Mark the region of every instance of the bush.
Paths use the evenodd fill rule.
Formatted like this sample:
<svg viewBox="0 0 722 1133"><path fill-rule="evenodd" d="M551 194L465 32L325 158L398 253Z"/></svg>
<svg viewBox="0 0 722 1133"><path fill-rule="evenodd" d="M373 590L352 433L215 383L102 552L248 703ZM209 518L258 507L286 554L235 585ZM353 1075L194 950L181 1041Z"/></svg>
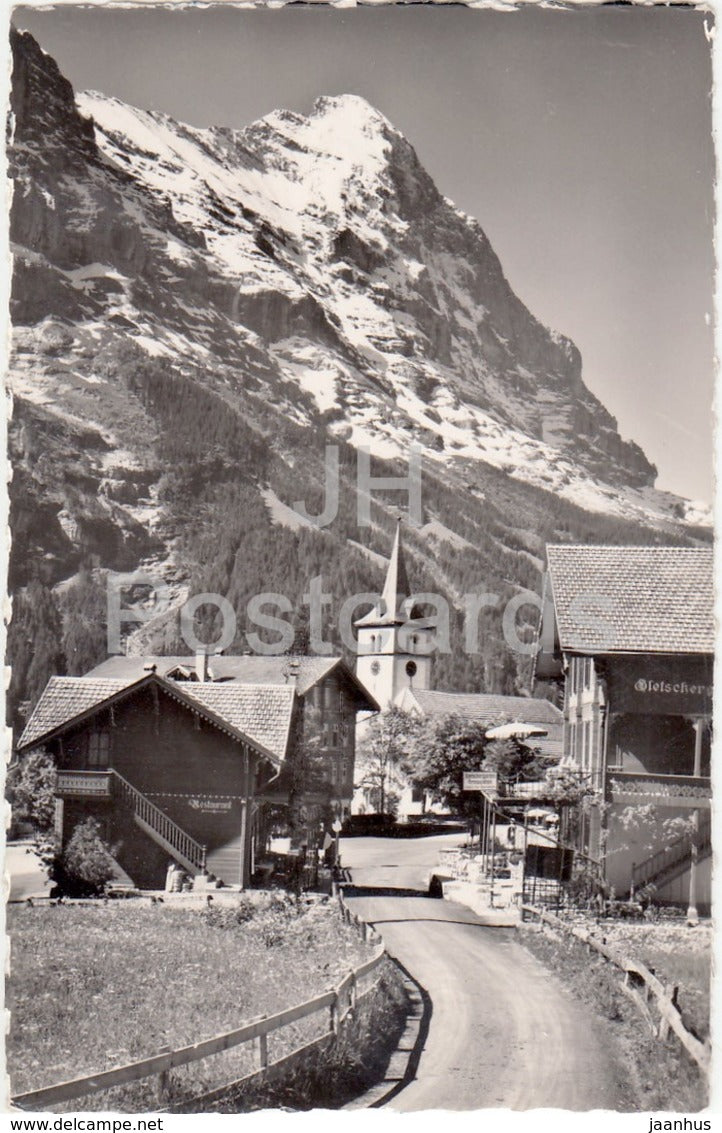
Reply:
<svg viewBox="0 0 722 1133"><path fill-rule="evenodd" d="M107 884L115 875L115 863L112 855L112 851L100 836L100 826L96 819L90 817L76 827L65 849L58 859L54 871L54 878L62 892L71 896L96 896L103 893Z"/></svg>
<svg viewBox="0 0 722 1133"><path fill-rule="evenodd" d="M246 898L242 898L235 907L217 906L210 906L202 911L201 917L204 922L211 927L227 930L246 924L253 919L256 912L254 904Z"/></svg>
<svg viewBox="0 0 722 1133"><path fill-rule="evenodd" d="M31 824L35 831L42 833L52 830L55 810L56 767L53 758L44 750L37 750L11 764L8 768L6 794L12 806L13 822L25 820Z"/></svg>

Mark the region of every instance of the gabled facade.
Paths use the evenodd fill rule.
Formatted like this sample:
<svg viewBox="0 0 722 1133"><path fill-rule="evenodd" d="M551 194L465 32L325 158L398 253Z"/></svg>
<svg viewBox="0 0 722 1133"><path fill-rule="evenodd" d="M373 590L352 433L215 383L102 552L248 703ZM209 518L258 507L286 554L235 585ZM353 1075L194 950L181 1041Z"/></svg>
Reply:
<svg viewBox="0 0 722 1133"><path fill-rule="evenodd" d="M193 875L208 870L227 884L246 886L250 880L254 856L266 845L265 814L272 811L278 820L293 791L303 791L304 803L322 800L340 816L349 809L353 783L354 726L357 710L374 711L375 704L340 660L325 658L213 658L209 666L206 659L117 657L81 678L52 677L33 713L18 744L18 755L41 746L52 752L58 768L57 834L66 842L77 823L90 814L97 818L109 843L118 846L118 867L138 886L161 887L170 857ZM314 784L299 783L295 770L306 746L313 751Z"/></svg>
<svg viewBox="0 0 722 1133"><path fill-rule="evenodd" d="M699 905L710 904L710 744L714 643L712 548L548 546L548 579L536 672L539 680L560 680L564 687L564 762L580 771L600 794L601 805L592 812L580 830L580 848L603 861L607 879L620 895L651 882L662 899L684 904L690 883L690 819L699 826L697 853ZM635 822L635 810L648 820Z"/></svg>

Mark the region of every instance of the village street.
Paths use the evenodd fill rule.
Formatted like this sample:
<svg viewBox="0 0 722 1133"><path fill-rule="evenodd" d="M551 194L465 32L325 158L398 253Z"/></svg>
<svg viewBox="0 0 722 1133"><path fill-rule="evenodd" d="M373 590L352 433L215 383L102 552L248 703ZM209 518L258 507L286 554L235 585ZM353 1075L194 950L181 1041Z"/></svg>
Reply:
<svg viewBox="0 0 722 1133"><path fill-rule="evenodd" d="M414 1081L390 1101L391 1108L402 1111L442 1108L457 1110L491 1107L520 1109L546 1107L580 1110L620 1106L619 1073L603 1026L596 1027L588 1011L516 941L514 929L483 927L470 910L456 903L423 897L426 879L440 846L459 844L459 834L418 839L349 838L341 841L342 864L350 869L357 896L348 895L351 908L380 931L389 950L431 997L430 1025Z"/></svg>

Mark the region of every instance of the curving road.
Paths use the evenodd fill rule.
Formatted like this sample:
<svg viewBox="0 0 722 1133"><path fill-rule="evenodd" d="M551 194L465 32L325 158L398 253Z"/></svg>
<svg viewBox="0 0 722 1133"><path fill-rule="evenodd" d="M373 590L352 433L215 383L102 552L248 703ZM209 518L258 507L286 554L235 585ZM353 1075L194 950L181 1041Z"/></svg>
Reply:
<svg viewBox="0 0 722 1133"><path fill-rule="evenodd" d="M465 906L417 895L426 888L426 876L441 845L459 842L458 835L411 840L343 839L341 849L343 865L351 869L355 894L348 902L361 917L376 925L390 951L429 995L432 1007L430 1025L414 1080L388 1103L396 1110L503 1108L520 1109L547 1107L575 1110L628 1108L623 1097L622 1076L604 1027L517 941L514 929L484 927Z"/></svg>

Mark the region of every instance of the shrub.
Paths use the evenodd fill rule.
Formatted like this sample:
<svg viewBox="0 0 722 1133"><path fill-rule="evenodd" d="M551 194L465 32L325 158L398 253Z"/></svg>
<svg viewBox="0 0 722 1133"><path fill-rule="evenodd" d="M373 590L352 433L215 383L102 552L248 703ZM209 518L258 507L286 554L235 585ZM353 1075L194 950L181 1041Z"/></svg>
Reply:
<svg viewBox="0 0 722 1133"><path fill-rule="evenodd" d="M100 836L100 828L96 819L89 817L76 827L64 851L57 862L54 875L59 887L63 892L73 896L102 894L107 884L115 876L115 863L112 855L112 851Z"/></svg>
<svg viewBox="0 0 722 1133"><path fill-rule="evenodd" d="M241 925L246 924L252 920L256 912L253 902L246 898L241 898L237 906L229 907L210 906L202 911L201 917L208 926L224 930L233 929Z"/></svg>

